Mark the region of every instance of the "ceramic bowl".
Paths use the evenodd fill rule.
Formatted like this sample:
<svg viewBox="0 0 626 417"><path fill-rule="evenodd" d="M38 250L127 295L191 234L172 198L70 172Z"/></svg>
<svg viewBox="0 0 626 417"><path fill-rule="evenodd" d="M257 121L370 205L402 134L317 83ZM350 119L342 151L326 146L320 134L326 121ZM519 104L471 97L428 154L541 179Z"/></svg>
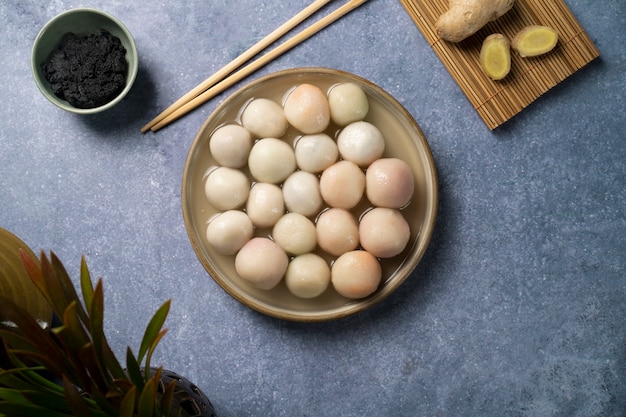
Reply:
<svg viewBox="0 0 626 417"><path fill-rule="evenodd" d="M438 187L436 169L429 145L420 128L406 109L389 94L376 85L358 76L337 70L321 68L297 68L273 73L255 80L223 101L207 119L193 141L185 164L182 183L182 208L186 229L193 248L203 266L212 278L230 295L245 305L266 315L293 321L321 321L337 319L359 312L381 301L399 287L410 275L426 251L435 223L438 201ZM212 132L225 123L239 123L241 109L253 98L269 98L281 104L285 94L294 87L302 83L314 84L327 92L334 84L352 82L360 86L368 96L370 109L365 120L378 127L386 140L384 157L397 157L408 163L414 173L415 191L411 204L401 210L410 227L411 235L408 245L402 253L392 258L381 260L383 275L381 284L373 294L361 299L350 299L340 296L331 285L325 292L314 298L299 298L291 294L283 280L275 287L269 290L255 288L237 275L234 265L234 256L220 255L206 240L206 230L208 222L218 211L208 203L204 191L205 173L216 164L210 152L209 143ZM293 144L299 133L291 126L283 138ZM325 133L334 138L340 128L332 123ZM267 231L256 229L256 236L267 236ZM249 176L249 171L244 166L243 170ZM362 213L354 213L357 218Z"/></svg>
<svg viewBox="0 0 626 417"><path fill-rule="evenodd" d="M91 8L78 8L65 11L53 18L40 30L33 44L31 56L31 68L36 85L45 97L56 106L66 111L78 114L91 114L101 112L114 106L122 100L130 90L136 78L138 70L138 56L134 38L126 27L118 19L106 12ZM99 34L103 29L119 38L126 50L126 59L128 66L124 89L115 97L105 104L97 107L84 109L75 107L66 101L56 96L53 92L43 73L42 64L48 60L51 53L57 49L63 37L68 33L74 33L78 35Z"/></svg>

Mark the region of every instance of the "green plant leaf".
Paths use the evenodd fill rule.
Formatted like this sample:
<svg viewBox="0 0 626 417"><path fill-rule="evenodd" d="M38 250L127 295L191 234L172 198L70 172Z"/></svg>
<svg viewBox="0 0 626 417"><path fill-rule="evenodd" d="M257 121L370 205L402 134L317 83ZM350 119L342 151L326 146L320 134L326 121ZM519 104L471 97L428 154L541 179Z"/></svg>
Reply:
<svg viewBox="0 0 626 417"><path fill-rule="evenodd" d="M133 417L135 409L135 405L136 395L137 392L136 387L132 387L126 394L121 403L119 413L119 417Z"/></svg>
<svg viewBox="0 0 626 417"><path fill-rule="evenodd" d="M71 412L71 410L62 391L55 393L44 391L28 390L30 391L21 391L31 404L47 408L47 409L59 412Z"/></svg>
<svg viewBox="0 0 626 417"><path fill-rule="evenodd" d="M74 385L71 381L64 376L63 379L63 384L65 396L68 406L75 416L90 416L89 408L86 402Z"/></svg>
<svg viewBox="0 0 626 417"><path fill-rule="evenodd" d="M93 295L91 305L89 312L89 319L88 323L93 342L99 357L102 358L102 349L103 341L105 338L103 326L104 316L104 297L102 281L103 280L99 279L93 292Z"/></svg>
<svg viewBox="0 0 626 417"><path fill-rule="evenodd" d="M144 389L141 393L138 404L137 409L139 417L153 417L155 413L156 395L156 387L154 379L149 379L146 384Z"/></svg>
<svg viewBox="0 0 626 417"><path fill-rule="evenodd" d="M80 279L82 294L85 307L87 311L91 311L91 306L93 295L93 286L91 276L84 256L81 257Z"/></svg>
<svg viewBox="0 0 626 417"><path fill-rule="evenodd" d="M90 393L91 398L100 410L105 414L117 417L120 403L121 403L122 396L121 392L111 391L104 393L100 392L95 386Z"/></svg>
<svg viewBox="0 0 626 417"><path fill-rule="evenodd" d="M37 347L29 340L22 335L18 333L15 329L12 329L0 326L0 339L6 344L8 349L17 349L38 352ZM0 304L4 300L0 299Z"/></svg>
<svg viewBox="0 0 626 417"><path fill-rule="evenodd" d="M14 361L17 367L6 370L0 370L0 385L1 385L15 389L23 390L36 389L40 391L50 392L56 395L62 395L62 390L61 386L49 379L42 376L40 373L46 369L42 366L32 367L28 367L24 365L16 358Z"/></svg>
<svg viewBox="0 0 626 417"><path fill-rule="evenodd" d="M32 372L29 368L15 368L7 370L4 369L0 370L0 386L19 390L24 390L31 389L32 384L23 378L24 374Z"/></svg>
<svg viewBox="0 0 626 417"><path fill-rule="evenodd" d="M91 341L83 324L79 321L78 314L79 303L76 300L71 302L63 313L63 325L69 331L64 334L69 339L65 342L72 342L70 346L75 349Z"/></svg>
<svg viewBox="0 0 626 417"><path fill-rule="evenodd" d="M51 371L56 372L60 375L63 369L69 365L65 355L58 344L52 338L50 334L43 329L29 313L9 299L4 298L0 303L0 321L6 321L14 323L17 329L9 329L9 331L19 332L22 338L27 340L35 349L37 353L31 353L31 356L36 356L41 357L41 354L45 353L41 363L50 366ZM6 348L11 349L10 344Z"/></svg>
<svg viewBox="0 0 626 417"><path fill-rule="evenodd" d="M81 346L80 341L74 340L76 339L69 328L66 326L60 326L52 330L57 337L57 339L64 349L71 366L66 367L63 374L70 379L75 384L86 390L90 390L92 385L91 378L83 358L80 356L80 351L88 342L87 342Z"/></svg>
<svg viewBox="0 0 626 417"><path fill-rule="evenodd" d="M78 350L78 355L80 359L80 362L85 370L89 377L89 388L83 387L87 390L90 391L96 388L102 392L108 392L111 387L113 386L111 378L107 371L98 360L94 347L92 343L87 343Z"/></svg>
<svg viewBox="0 0 626 417"><path fill-rule="evenodd" d="M22 357L26 361L34 362L40 364L47 370L55 374L61 375L63 372L63 368L59 366L50 360L45 353L37 353L28 351L12 350L11 352L18 356Z"/></svg>
<svg viewBox="0 0 626 417"><path fill-rule="evenodd" d="M98 279L95 288L92 293L91 307L89 313L89 328L92 336L93 344L97 357L98 362L102 364L110 373L113 378L123 378L125 375L122 368L107 342L106 336L104 333L104 293L102 279Z"/></svg>
<svg viewBox="0 0 626 417"><path fill-rule="evenodd" d="M0 400L4 400L13 404L31 404L31 403L24 394L20 391L14 389L4 388L0 387Z"/></svg>
<svg viewBox="0 0 626 417"><path fill-rule="evenodd" d="M61 293L64 295L66 304L68 304L74 300L79 301L78 294L72 281L64 266L55 253L51 251L50 254L50 265L52 269L52 273L50 274L49 279L55 281L54 288L60 288ZM82 321L87 322L87 316L86 312L80 303L77 305L77 313ZM67 306L56 312L59 314L63 312ZM48 285L49 290L53 288L49 283ZM44 262L45 255L42 259L42 267Z"/></svg>
<svg viewBox="0 0 626 417"><path fill-rule="evenodd" d="M48 291L39 260L31 258L27 252L20 248L20 254L22 261L27 273L36 287L48 302L52 304L49 296ZM42 254L43 257L43 251Z"/></svg>
<svg viewBox="0 0 626 417"><path fill-rule="evenodd" d="M126 374L122 368L117 358L113 352L105 339L104 339L102 348L103 352L104 362L106 368L114 379L119 379L126 378Z"/></svg>
<svg viewBox="0 0 626 417"><path fill-rule="evenodd" d="M93 342L89 350L89 356L85 355L84 359L89 361L91 374L101 390L106 391L105 387L113 385L111 376L107 371L104 351L106 344L106 337L104 333L104 294L102 280L99 279L92 294L92 300L89 312L89 326Z"/></svg>
<svg viewBox="0 0 626 417"><path fill-rule="evenodd" d="M43 279L43 284L37 286L43 290L42 293L48 300L56 314L61 318L69 302L67 298L60 279L56 274L54 268L42 250L40 258L40 274L31 275L31 279L35 282L40 279Z"/></svg>
<svg viewBox="0 0 626 417"><path fill-rule="evenodd" d="M75 417L70 413L58 412L49 410L43 407L32 405L13 404L5 402L0 402L0 416L17 417L43 417L41 416L50 417ZM99 417L98 415L93 417Z"/></svg>
<svg viewBox="0 0 626 417"><path fill-rule="evenodd" d="M129 378L134 385L136 385L139 392L143 391L145 383L145 380L141 373L140 366L131 349L127 347L126 356L126 369Z"/></svg>
<svg viewBox="0 0 626 417"><path fill-rule="evenodd" d="M150 347L146 356L145 367L146 373L148 373L150 369L151 365L151 359L155 349L157 345L162 338L167 332L167 329L164 329L158 333L154 339Z"/></svg>
<svg viewBox="0 0 626 417"><path fill-rule="evenodd" d="M139 349L138 358L139 363L142 362L144 357L151 348L154 348L156 338L157 338L169 312L171 300L167 300L157 311L153 316L146 329Z"/></svg>

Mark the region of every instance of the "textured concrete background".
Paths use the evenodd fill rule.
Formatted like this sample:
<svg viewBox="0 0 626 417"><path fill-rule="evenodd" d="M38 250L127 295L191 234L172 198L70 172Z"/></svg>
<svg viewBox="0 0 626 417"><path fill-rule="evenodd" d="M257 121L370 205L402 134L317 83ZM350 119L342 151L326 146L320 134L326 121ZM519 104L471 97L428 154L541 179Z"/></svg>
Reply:
<svg viewBox="0 0 626 417"><path fill-rule="evenodd" d="M150 315L168 298L173 298L167 334L153 360L194 380L213 401L220 416L626 416L626 104L626 4L621 0L565 0L600 50L602 57L557 86L504 126L490 133L397 1L373 0L178 122L156 134L141 135L138 130L157 113L301 9L306 0L238 0L50 1L3 0L0 4L0 85L4 99L0 111L0 225L18 235L34 249L54 250L76 278L82 253L95 275L105 277L106 329L121 358L127 345L137 348ZM423 262L394 295L369 311L336 322L312 324L288 323L260 315L233 300L212 281L196 258L184 229L180 205L181 176L188 148L205 118L227 94L263 73L300 66L322 66L346 70L372 80L395 96L413 115L430 141L439 172L441 201L437 228ZM97 116L81 117L56 109L37 90L29 70L30 46L40 28L57 13L76 6L99 7L119 17L135 35L140 55L140 72L132 92L117 108Z"/></svg>

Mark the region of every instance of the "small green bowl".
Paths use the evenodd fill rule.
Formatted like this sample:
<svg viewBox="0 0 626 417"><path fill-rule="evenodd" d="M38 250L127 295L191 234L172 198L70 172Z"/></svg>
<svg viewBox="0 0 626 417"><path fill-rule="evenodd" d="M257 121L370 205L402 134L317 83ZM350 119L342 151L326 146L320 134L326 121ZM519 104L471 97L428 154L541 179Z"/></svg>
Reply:
<svg viewBox="0 0 626 417"><path fill-rule="evenodd" d="M61 109L78 114L91 114L101 112L114 106L121 101L130 90L136 78L138 70L138 56L134 38L125 26L115 17L101 10L90 8L77 8L63 12L55 17L44 26L35 39L31 56L31 68L36 85L47 99ZM102 106L85 109L75 107L54 94L49 83L44 76L42 65L57 48L64 35L68 33L85 34L99 34L102 28L120 39L126 50L126 58L128 66L124 89L114 98Z"/></svg>

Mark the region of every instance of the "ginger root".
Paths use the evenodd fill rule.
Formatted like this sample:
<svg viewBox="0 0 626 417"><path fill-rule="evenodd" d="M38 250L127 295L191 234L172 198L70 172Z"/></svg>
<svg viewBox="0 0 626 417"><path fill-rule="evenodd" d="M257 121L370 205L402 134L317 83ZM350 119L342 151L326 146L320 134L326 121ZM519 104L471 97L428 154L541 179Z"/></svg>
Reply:
<svg viewBox="0 0 626 417"><path fill-rule="evenodd" d="M480 61L481 67L485 74L494 80L500 80L506 77L510 71L511 65L510 42L503 34L496 33L488 36L483 43L480 52Z"/></svg>
<svg viewBox="0 0 626 417"><path fill-rule="evenodd" d="M515 0L449 0L449 10L440 16L436 24L436 31L438 36L450 42L460 42L473 34L479 30L489 22L495 20L510 10L513 6Z"/></svg>
<svg viewBox="0 0 626 417"><path fill-rule="evenodd" d="M517 51L521 57L532 57L544 54L552 50L556 45L558 41L558 33L553 29L549 27L536 25L526 27L519 32L517 34L512 41L511 45L513 49Z"/></svg>

